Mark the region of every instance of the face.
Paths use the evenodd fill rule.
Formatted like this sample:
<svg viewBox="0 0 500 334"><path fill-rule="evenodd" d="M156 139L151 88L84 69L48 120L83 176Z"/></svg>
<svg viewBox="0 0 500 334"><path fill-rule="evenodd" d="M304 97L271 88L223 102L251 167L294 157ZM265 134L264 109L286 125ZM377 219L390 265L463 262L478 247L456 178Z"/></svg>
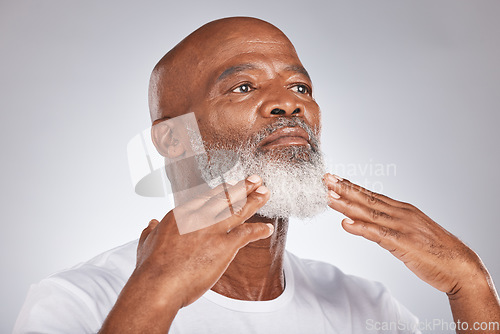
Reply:
<svg viewBox="0 0 500 334"><path fill-rule="evenodd" d="M204 85L199 85L203 91L202 98L196 106L195 112L200 130L210 161L203 161L203 155L198 162L205 180L214 186L224 180L212 177L223 173L225 180L236 181L252 174L260 175L271 192L271 198L258 213L269 218L312 217L326 207L326 189L322 181L324 166L319 148L320 112L312 94L312 82L287 39L251 40L240 38L230 40L215 56L199 65L208 75Z"/></svg>
<svg viewBox="0 0 500 334"><path fill-rule="evenodd" d="M245 38L234 38L224 43L224 47L215 56L201 63L199 67L207 74L205 82L200 85L202 92L200 101L196 105L195 112L203 139L209 146L219 144L236 147L278 120L285 118L298 118L319 138L320 124L320 113L319 108L312 95L312 82L299 60L293 48L287 40L280 36L280 38L264 40L249 40ZM300 146L311 150L315 144L313 138L299 126L284 128L274 135L268 136L259 142L256 149L260 151L274 151L293 146Z"/></svg>

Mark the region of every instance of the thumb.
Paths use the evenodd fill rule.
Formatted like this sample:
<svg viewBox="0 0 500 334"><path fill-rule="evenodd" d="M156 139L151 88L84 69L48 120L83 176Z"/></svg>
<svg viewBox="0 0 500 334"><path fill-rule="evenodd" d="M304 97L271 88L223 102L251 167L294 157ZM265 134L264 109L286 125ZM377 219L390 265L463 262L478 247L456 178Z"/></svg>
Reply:
<svg viewBox="0 0 500 334"><path fill-rule="evenodd" d="M155 219L152 219L149 223L147 227L142 231L139 241L139 247L143 244L145 240L151 232L152 231L154 230L159 223L159 221Z"/></svg>

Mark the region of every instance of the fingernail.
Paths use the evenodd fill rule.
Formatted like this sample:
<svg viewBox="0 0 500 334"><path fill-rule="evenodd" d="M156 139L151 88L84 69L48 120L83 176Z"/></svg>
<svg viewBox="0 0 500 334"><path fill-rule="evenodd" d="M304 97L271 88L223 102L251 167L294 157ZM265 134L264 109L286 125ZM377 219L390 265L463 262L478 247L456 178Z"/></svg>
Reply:
<svg viewBox="0 0 500 334"><path fill-rule="evenodd" d="M255 191L260 194L266 194L268 191L267 187L263 186L259 186L261 187L258 187Z"/></svg>
<svg viewBox="0 0 500 334"><path fill-rule="evenodd" d="M341 196L332 190L327 191L329 192L329 196L330 196L335 199L339 199L340 197Z"/></svg>
<svg viewBox="0 0 500 334"><path fill-rule="evenodd" d="M227 180L226 183L232 186L236 185L238 182L239 181L233 180Z"/></svg>
<svg viewBox="0 0 500 334"><path fill-rule="evenodd" d="M330 174L327 175L329 180L334 183L338 182L338 180L334 175Z"/></svg>
<svg viewBox="0 0 500 334"><path fill-rule="evenodd" d="M150 227L158 220L155 219L153 219L149 222L148 227Z"/></svg>
<svg viewBox="0 0 500 334"><path fill-rule="evenodd" d="M255 184L259 182L262 179L257 175L252 175L247 178L248 181Z"/></svg>
<svg viewBox="0 0 500 334"><path fill-rule="evenodd" d="M331 175L339 181L343 181L343 178L340 177L334 174Z"/></svg>
<svg viewBox="0 0 500 334"><path fill-rule="evenodd" d="M271 235L274 231L274 225L270 223L265 224L269 227L270 233Z"/></svg>
<svg viewBox="0 0 500 334"><path fill-rule="evenodd" d="M344 221L346 224L352 224L355 222L353 220L349 218L345 218Z"/></svg>

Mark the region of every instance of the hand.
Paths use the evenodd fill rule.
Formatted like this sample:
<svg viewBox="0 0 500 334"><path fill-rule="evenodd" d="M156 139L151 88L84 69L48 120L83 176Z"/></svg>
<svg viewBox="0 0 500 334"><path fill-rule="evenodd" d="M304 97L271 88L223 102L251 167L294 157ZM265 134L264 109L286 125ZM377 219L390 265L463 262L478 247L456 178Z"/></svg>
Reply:
<svg viewBox="0 0 500 334"><path fill-rule="evenodd" d="M138 249L137 266L134 275L143 274L151 278L151 285L157 287L166 286L167 290L175 286L175 294L178 308L186 306L193 302L200 297L217 282L237 253L239 249L251 242L269 237L273 232L274 228L271 224L257 223L244 223L260 208L269 200L269 192L267 188L261 185L262 181L259 177L255 176L232 186L226 185L235 209L234 214L230 214L228 218L210 226L185 234L179 235L177 220L182 219L183 223L192 224L201 221L215 222L217 217L223 215L228 206L225 188L221 185L198 198L177 207L163 218L161 222L153 220L140 237ZM248 180L255 179L253 183Z"/></svg>
<svg viewBox="0 0 500 334"><path fill-rule="evenodd" d="M372 192L350 182L327 173L324 178L329 191L329 206L349 217L342 221L342 226L347 232L358 235L375 242L390 252L399 259L413 272L420 278L434 287L450 295L457 293L462 287L471 285L476 278L484 278L486 269L477 255L456 237L440 226L418 209L412 205L395 200L383 195Z"/></svg>
<svg viewBox="0 0 500 334"><path fill-rule="evenodd" d="M153 219L140 236L136 268L121 292L113 308L108 315L99 333L167 333L179 309L190 304L200 297L217 282L237 253L239 249L251 242L269 237L274 231L272 224L256 223L245 223L251 216L269 200L269 192L259 177L254 176L240 182L234 186L220 186L193 200L177 207L163 218L161 222ZM181 217L191 224L200 221L219 222L198 230L180 235L175 217ZM227 195L230 196L234 211L230 213L228 218L220 220L219 216L227 217Z"/></svg>

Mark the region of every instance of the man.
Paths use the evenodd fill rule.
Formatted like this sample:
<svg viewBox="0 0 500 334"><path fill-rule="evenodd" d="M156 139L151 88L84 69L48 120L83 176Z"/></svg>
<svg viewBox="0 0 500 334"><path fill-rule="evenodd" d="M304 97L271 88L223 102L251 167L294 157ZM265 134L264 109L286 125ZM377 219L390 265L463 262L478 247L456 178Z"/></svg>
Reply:
<svg viewBox="0 0 500 334"><path fill-rule="evenodd" d="M190 189L204 183L212 183L223 159L232 153L237 154L237 162L227 172L233 182L220 185L192 199L176 195L176 208L159 221L152 220L139 239L135 266L135 242L110 251L79 267L54 275L33 288L16 326L16 332L31 332L170 333L370 333L366 325L367 319L399 325L380 332L415 332L416 319L392 298L381 284L345 275L329 264L301 260L284 250L289 216L309 217L319 212L325 204L347 216L341 223L346 231L378 243L398 258L419 277L448 296L455 321L472 325L476 322L500 322L500 303L490 276L478 256L460 241L413 206L369 191L331 174L324 174L319 148L320 112L312 94L312 84L291 43L281 31L267 22L250 18L229 18L208 23L184 39L158 63L152 74L150 90L150 110L153 123L152 138L159 152L169 160L184 156L189 144L171 136L174 130L170 121L193 112L207 153L206 159L198 158L199 169L182 168L166 165L167 174L177 190ZM210 223L183 233L184 224L200 221ZM236 204L228 215L222 215L230 202Z"/></svg>

